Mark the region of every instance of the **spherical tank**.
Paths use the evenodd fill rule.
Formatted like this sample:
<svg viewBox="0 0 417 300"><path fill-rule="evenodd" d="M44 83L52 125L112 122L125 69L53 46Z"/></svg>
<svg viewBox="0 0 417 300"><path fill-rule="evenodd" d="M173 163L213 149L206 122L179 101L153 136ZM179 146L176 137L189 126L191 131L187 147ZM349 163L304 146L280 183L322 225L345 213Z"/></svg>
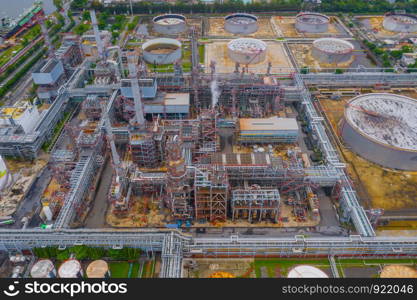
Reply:
<svg viewBox="0 0 417 300"><path fill-rule="evenodd" d="M304 13L299 13L296 17L295 26L297 30L297 31L301 32L312 33L323 33L328 31L328 27L330 22L330 18L327 16L322 14L314 13L308 13L302 12Z"/></svg>
<svg viewBox="0 0 417 300"><path fill-rule="evenodd" d="M175 39L165 38L160 38L156 39L153 39L146 42L142 45L143 56L145 60L149 63L160 65L167 64L171 64L181 59L182 54L181 47L181 43Z"/></svg>
<svg viewBox="0 0 417 300"><path fill-rule="evenodd" d="M352 57L354 46L349 42L341 39L331 38L321 38L314 41L312 47L312 56L319 61L323 63L332 64L338 64L348 62Z"/></svg>
<svg viewBox="0 0 417 300"><path fill-rule="evenodd" d="M228 51L228 55L230 59L238 63L246 65L249 64L257 64L264 61L266 56L267 47L266 43L260 40L249 38L239 38L241 39L236 39L229 42L227 46Z"/></svg>
<svg viewBox="0 0 417 300"><path fill-rule="evenodd" d="M255 16L251 14L241 13L237 13L226 16L224 19L225 23L225 30L233 34L243 34L241 35L250 34L256 32L258 29L258 18Z"/></svg>
<svg viewBox="0 0 417 300"><path fill-rule="evenodd" d="M175 35L186 31L186 19L183 15L175 14L163 14L165 15L160 15L154 18L153 19L153 27L155 31L162 34L171 35Z"/></svg>
<svg viewBox="0 0 417 300"><path fill-rule="evenodd" d="M373 93L358 96L354 98L347 104L341 124L341 134L344 141L348 148L364 158L381 166L396 169L417 171L417 100L404 96L385 93Z"/></svg>

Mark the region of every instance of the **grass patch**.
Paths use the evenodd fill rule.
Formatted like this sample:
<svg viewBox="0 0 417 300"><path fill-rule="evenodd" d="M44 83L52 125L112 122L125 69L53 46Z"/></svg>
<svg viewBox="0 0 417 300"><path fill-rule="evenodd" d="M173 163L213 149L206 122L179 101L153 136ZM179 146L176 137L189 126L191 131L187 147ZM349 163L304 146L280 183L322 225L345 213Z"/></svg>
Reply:
<svg viewBox="0 0 417 300"><path fill-rule="evenodd" d="M109 265L110 270L112 279L113 278L128 278L129 264L128 262L110 262Z"/></svg>
<svg viewBox="0 0 417 300"><path fill-rule="evenodd" d="M286 277L290 269L298 265L309 265L316 266L320 268L330 268L330 264L327 259L318 259L316 260L312 259L308 260L292 259L256 259L254 263L255 274L257 278L261 278L262 273L261 269L265 268L267 272L268 277L275 278L278 269L282 277Z"/></svg>

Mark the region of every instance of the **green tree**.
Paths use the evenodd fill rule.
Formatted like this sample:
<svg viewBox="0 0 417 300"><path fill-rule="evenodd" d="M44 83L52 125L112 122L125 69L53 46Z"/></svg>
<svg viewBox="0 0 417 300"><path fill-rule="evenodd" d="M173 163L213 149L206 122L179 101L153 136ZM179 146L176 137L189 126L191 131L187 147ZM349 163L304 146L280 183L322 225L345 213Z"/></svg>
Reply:
<svg viewBox="0 0 417 300"><path fill-rule="evenodd" d="M56 8L58 11L62 10L63 6L62 0L53 0L53 3Z"/></svg>

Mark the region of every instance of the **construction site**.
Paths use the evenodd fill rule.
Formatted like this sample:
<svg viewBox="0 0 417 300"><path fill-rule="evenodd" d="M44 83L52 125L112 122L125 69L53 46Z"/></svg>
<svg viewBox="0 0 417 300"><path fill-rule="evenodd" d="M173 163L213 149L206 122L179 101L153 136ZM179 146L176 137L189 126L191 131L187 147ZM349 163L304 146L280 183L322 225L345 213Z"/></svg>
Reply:
<svg viewBox="0 0 417 300"><path fill-rule="evenodd" d="M48 43L47 59L32 74L42 105L3 109L0 121L0 162L1 212L0 249L9 252L56 246L63 249L77 245L118 249L125 247L141 248L148 257L161 256L161 262L156 269L160 277L348 277L367 265L354 262L343 264L336 256L413 256L416 252L416 238L378 236L378 229L392 221L412 221L417 219L417 198L416 135L416 74L377 71L356 58L355 51L364 51L337 17L303 12L293 17L264 17L243 13L230 14L220 18L192 17L175 13L142 18L123 43L111 46L108 32L99 30L95 10L89 10L92 30L78 38L68 34L57 51ZM305 257L307 261L269 262L269 257ZM378 262L367 270L369 277L377 277L386 263ZM18 188L21 198L11 201L8 195ZM316 72L305 72L305 66L315 68ZM333 72L339 67L346 72Z"/></svg>

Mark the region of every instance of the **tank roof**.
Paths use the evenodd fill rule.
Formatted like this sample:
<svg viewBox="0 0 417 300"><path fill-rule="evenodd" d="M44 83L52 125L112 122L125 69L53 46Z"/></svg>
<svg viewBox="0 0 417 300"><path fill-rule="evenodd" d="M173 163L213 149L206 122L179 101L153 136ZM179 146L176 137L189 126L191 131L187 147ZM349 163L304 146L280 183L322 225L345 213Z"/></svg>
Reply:
<svg viewBox="0 0 417 300"><path fill-rule="evenodd" d="M413 98L387 93L375 93L357 96L350 101L345 111L345 117L348 122L363 135L367 136L370 139L385 145L407 150L417 151L417 101Z"/></svg>
<svg viewBox="0 0 417 300"><path fill-rule="evenodd" d="M61 264L58 271L59 275L59 277L64 278L75 278L80 270L81 270L81 265L79 261L74 259L69 259Z"/></svg>
<svg viewBox="0 0 417 300"><path fill-rule="evenodd" d="M49 260L44 259L36 262L33 266L30 272L31 273L31 277L36 278L44 278L48 276L50 272L54 270L54 264Z"/></svg>
<svg viewBox="0 0 417 300"><path fill-rule="evenodd" d="M240 38L230 41L228 44L228 48L231 50L244 53L255 53L263 51L265 51L267 47L266 43L260 40L255 39L251 38Z"/></svg>
<svg viewBox="0 0 417 300"><path fill-rule="evenodd" d="M353 51L354 47L350 42L341 39L333 38L322 38L318 39L313 42L313 46L319 49L324 52L332 54L340 54L347 53Z"/></svg>
<svg viewBox="0 0 417 300"><path fill-rule="evenodd" d="M288 274L288 278L328 278L328 275L321 270L315 267L307 265L301 265L292 269Z"/></svg>
<svg viewBox="0 0 417 300"><path fill-rule="evenodd" d="M86 271L88 278L101 278L105 276L105 275L108 271L108 265L106 261L102 260L95 260L89 264L86 270Z"/></svg>

